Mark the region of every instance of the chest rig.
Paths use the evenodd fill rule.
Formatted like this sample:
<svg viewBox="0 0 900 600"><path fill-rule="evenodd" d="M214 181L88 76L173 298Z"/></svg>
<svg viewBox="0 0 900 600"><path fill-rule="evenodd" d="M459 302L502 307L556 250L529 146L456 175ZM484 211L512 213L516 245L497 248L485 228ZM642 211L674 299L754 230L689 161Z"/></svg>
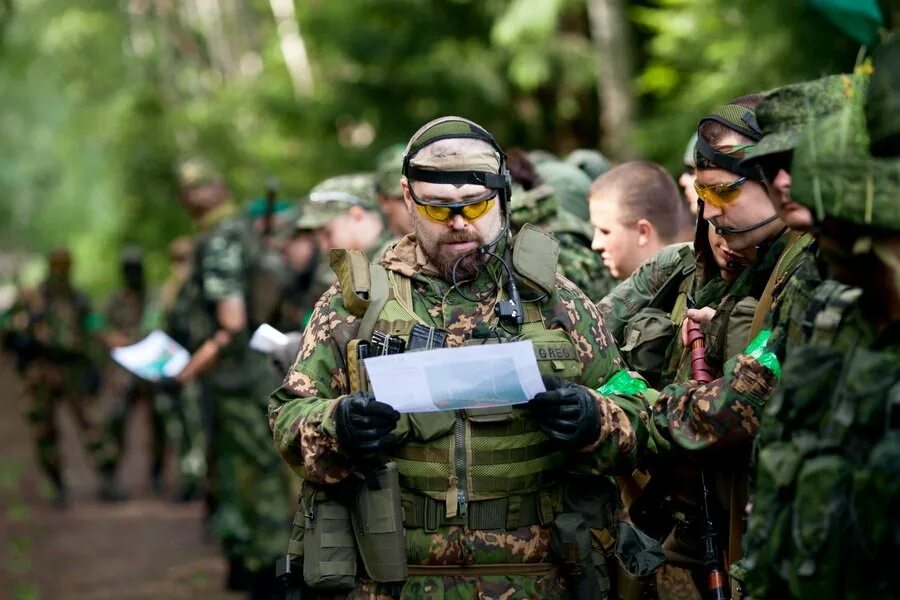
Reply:
<svg viewBox="0 0 900 600"><path fill-rule="evenodd" d="M564 463L563 454L554 450L526 408L502 407L404 415L400 427L406 429L404 443L395 447L388 458L398 465L406 527L433 531L443 525L463 525L473 529L510 529L553 521L559 500L555 495L556 482L553 471ZM346 354L348 377L354 391L369 389L363 364L357 355L358 344L371 341L374 331L408 342L416 324L439 330L443 323L429 311L425 299L413 289L413 280L376 264L371 264L359 253L332 250L332 265L340 280L346 308L361 318L359 335L348 343ZM512 267L523 283L537 291L543 302L524 302L524 322L516 336L508 341L531 340L541 373L566 378L577 378L583 371L572 338L563 329L547 328L540 305L556 299L555 279L558 244L555 239L535 228L522 228L512 252ZM477 336L474 320L472 330L466 331L462 345L499 343L507 340L499 336Z"/></svg>
<svg viewBox="0 0 900 600"><path fill-rule="evenodd" d="M888 557L896 556L900 527L888 516L900 500L900 358L895 341L883 350L862 317L859 304L861 290L828 280L818 287L803 318L804 343L792 349L785 362L781 384L766 409L760 436L754 509L749 522L748 545L752 567L748 581L766 597L775 597L789 590L798 597L845 597L864 590L869 597L888 597L900 579Z"/></svg>

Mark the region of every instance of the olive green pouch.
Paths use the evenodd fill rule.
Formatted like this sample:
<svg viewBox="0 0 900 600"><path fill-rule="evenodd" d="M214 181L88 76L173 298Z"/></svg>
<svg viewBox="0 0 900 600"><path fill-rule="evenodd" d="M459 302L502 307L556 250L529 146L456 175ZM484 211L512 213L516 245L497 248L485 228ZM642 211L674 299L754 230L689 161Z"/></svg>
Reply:
<svg viewBox="0 0 900 600"><path fill-rule="evenodd" d="M567 332L561 329L539 329L525 332L520 339L531 341L541 375L550 375L569 380L576 379L582 374L582 364L578 356L575 343Z"/></svg>
<svg viewBox="0 0 900 600"><path fill-rule="evenodd" d="M623 333L623 344L620 351L624 359L631 369L637 372L647 380L651 387L655 388L659 386L666 359L667 351L676 333L676 327L668 313L660 309L648 307L639 311L627 321Z"/></svg>
<svg viewBox="0 0 900 600"><path fill-rule="evenodd" d="M303 539L303 576L307 585L316 590L349 590L355 586L357 571L357 552L352 529L351 512L348 507L338 502L327 498L324 492L319 490L304 497L305 519L305 531Z"/></svg>
<svg viewBox="0 0 900 600"><path fill-rule="evenodd" d="M377 582L395 582L407 580L408 574L406 548L398 470L396 463L389 462L383 468L379 468L360 489L357 495L353 517L353 529L365 569L370 578Z"/></svg>
<svg viewBox="0 0 900 600"><path fill-rule="evenodd" d="M513 244L512 263L515 271L527 280L527 283L548 295L552 295L555 291L556 273L559 255L559 242L551 235L531 224L525 224L516 235Z"/></svg>

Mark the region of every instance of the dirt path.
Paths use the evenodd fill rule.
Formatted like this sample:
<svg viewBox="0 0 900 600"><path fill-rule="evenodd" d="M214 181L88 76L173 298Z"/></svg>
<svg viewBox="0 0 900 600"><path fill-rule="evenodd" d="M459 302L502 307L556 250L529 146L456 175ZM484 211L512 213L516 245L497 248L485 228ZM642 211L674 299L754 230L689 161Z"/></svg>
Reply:
<svg viewBox="0 0 900 600"><path fill-rule="evenodd" d="M223 592L224 565L214 544L205 539L201 503L176 504L148 493L148 436L145 406L129 425L129 449L119 474L134 499L114 506L96 501L98 479L89 467L68 413L62 423L66 477L71 489L72 502L68 510L55 509L48 500L49 490L38 469L24 414L25 402L7 357L0 358L0 548L0 600L62 599L66 600L211 599L238 600L244 596Z"/></svg>

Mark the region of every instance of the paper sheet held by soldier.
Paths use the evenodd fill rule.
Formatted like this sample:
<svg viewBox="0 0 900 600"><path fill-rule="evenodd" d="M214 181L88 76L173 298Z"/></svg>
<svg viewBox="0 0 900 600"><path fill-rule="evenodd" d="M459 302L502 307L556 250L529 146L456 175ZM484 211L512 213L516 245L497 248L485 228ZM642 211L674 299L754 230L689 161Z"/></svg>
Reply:
<svg viewBox="0 0 900 600"><path fill-rule="evenodd" d="M148 381L156 381L165 376L173 376L179 373L190 360L190 354L174 340L160 330L154 330L142 340L132 345L116 348L111 351L112 358L125 369Z"/></svg>
<svg viewBox="0 0 900 600"><path fill-rule="evenodd" d="M367 358L364 362L376 399L390 405L401 413L467 409L518 404L529 401L536 394L545 390L530 341L501 344L489 344L459 348L447 348Z"/></svg>

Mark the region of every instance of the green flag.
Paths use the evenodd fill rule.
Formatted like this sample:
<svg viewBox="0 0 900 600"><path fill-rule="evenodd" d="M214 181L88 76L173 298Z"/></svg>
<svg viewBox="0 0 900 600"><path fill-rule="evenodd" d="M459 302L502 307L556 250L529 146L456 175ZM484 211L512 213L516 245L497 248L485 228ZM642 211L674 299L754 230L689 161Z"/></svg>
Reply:
<svg viewBox="0 0 900 600"><path fill-rule="evenodd" d="M876 0L806 0L808 5L820 11L837 27L850 37L867 46L872 46L877 40L878 29L883 25L883 17Z"/></svg>

